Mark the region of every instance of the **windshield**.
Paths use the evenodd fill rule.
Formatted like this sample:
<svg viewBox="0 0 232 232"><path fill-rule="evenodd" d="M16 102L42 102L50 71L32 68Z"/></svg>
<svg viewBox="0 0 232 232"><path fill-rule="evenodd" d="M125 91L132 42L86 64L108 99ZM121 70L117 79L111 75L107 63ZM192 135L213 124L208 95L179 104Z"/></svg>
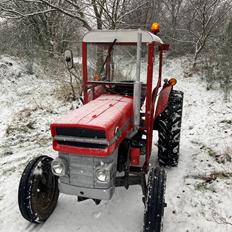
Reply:
<svg viewBox="0 0 232 232"><path fill-rule="evenodd" d="M116 82L131 82L135 80L136 70L136 53L137 49L136 44L130 45L122 45L116 44L116 41L114 41L110 44L88 44L87 52L88 72L88 81L93 81ZM142 56L141 63L142 67L141 68L142 72L146 70L147 62L147 47L144 43L142 46ZM141 81L145 82L146 78L141 76Z"/></svg>

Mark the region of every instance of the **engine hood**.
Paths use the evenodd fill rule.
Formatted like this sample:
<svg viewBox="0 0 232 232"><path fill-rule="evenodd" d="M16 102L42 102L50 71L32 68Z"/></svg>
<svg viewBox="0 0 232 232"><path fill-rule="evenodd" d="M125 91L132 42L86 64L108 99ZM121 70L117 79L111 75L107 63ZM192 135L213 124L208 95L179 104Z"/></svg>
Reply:
<svg viewBox="0 0 232 232"><path fill-rule="evenodd" d="M53 123L51 125L51 131L53 139L53 148L58 151L65 152L88 155L98 155L102 156L111 154L123 138L130 132L133 127L133 99L129 97L117 95L104 94L76 110L72 111L67 114L60 117Z"/></svg>

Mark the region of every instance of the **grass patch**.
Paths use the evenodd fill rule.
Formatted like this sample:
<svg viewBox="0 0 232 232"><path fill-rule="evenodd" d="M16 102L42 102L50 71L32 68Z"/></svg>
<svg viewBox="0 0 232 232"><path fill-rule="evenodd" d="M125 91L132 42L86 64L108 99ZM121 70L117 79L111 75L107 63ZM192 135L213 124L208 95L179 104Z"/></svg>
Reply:
<svg viewBox="0 0 232 232"><path fill-rule="evenodd" d="M217 154L212 148L208 147L206 147L208 153L210 157L211 157L215 158Z"/></svg>
<svg viewBox="0 0 232 232"><path fill-rule="evenodd" d="M220 171L214 171L207 175L191 175L186 177L188 178L199 179L209 183L217 179L218 178L222 179L231 178L232 176L232 172Z"/></svg>
<svg viewBox="0 0 232 232"><path fill-rule="evenodd" d="M217 163L221 163L232 162L232 148L228 147L222 152L220 153L216 152L216 151L209 147L205 147L203 148L207 150L209 156L213 158L214 158Z"/></svg>
<svg viewBox="0 0 232 232"><path fill-rule="evenodd" d="M214 192L216 191L212 188L213 187L209 185L209 184L205 182L202 182L198 183L195 185L194 186L196 190L201 192L210 191Z"/></svg>
<svg viewBox="0 0 232 232"><path fill-rule="evenodd" d="M228 179L232 178L232 172L217 171L213 172L208 175L200 175L188 176L194 179L200 180L201 181L194 185L195 189L202 192L207 191L209 191L216 192L214 188L211 184L212 183L216 180L219 179Z"/></svg>
<svg viewBox="0 0 232 232"><path fill-rule="evenodd" d="M36 122L32 120L31 115L32 117L32 112L33 112L37 109L24 108L26 109L24 109L20 111L15 115L11 125L10 124L6 130L6 135L7 137L13 135L26 133L30 133L31 131L31 130L35 129L34 125L35 123Z"/></svg>
<svg viewBox="0 0 232 232"><path fill-rule="evenodd" d="M219 122L222 123L232 125L232 119L230 120L223 120Z"/></svg>
<svg viewBox="0 0 232 232"><path fill-rule="evenodd" d="M0 154L0 157L4 157L13 155L13 151L8 147L6 146L2 146L0 147L2 150Z"/></svg>
<svg viewBox="0 0 232 232"><path fill-rule="evenodd" d="M218 163L221 163L232 162L232 148L228 147L227 147L224 152L221 153L215 156L215 158Z"/></svg>

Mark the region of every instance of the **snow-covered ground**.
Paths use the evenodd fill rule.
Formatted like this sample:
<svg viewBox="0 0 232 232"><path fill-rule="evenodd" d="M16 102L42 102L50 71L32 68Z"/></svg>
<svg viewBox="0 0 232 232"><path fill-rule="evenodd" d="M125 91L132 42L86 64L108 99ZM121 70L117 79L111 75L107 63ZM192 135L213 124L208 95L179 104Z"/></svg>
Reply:
<svg viewBox="0 0 232 232"><path fill-rule="evenodd" d="M55 155L51 148L51 144L49 128L49 123L58 115L70 110L74 106L70 103L64 103L54 95L56 83L45 76L38 66L34 66L35 74L31 75L25 62L8 57L0 57L0 189L0 232L10 231L17 232L23 231L60 232L66 231L95 232L138 232L142 230L144 208L141 199L141 189L135 185L128 190L118 187L111 201L103 201L100 205L96 206L93 201L89 201L78 203L75 198L61 194L56 209L49 219L42 225L31 224L24 220L20 214L17 203L17 192L20 176L26 164L32 157L40 155ZM164 224L164 232L232 232L232 129L232 102L223 102L223 93L217 90L206 91L205 85L199 77L183 78L182 64L185 60L175 59L166 64L164 70L164 77L176 77L178 81L177 88L185 92L184 106L183 125L181 140L181 153L179 167L167 169L168 179L166 193L166 199L168 206L165 211ZM157 148L154 144L154 155Z"/></svg>

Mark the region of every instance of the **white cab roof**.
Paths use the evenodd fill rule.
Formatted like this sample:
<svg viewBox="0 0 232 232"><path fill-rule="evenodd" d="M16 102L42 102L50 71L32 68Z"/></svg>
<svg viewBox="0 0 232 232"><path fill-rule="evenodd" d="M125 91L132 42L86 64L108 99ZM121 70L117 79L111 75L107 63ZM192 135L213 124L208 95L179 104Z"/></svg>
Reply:
<svg viewBox="0 0 232 232"><path fill-rule="evenodd" d="M137 37L139 30L95 30L97 31L91 31L84 35L83 42L92 43L111 43L116 39L117 39L116 43L137 43ZM142 34L142 43L148 43L155 42L158 44L163 44L162 40L157 36L151 33L152 32L144 31L140 30Z"/></svg>

